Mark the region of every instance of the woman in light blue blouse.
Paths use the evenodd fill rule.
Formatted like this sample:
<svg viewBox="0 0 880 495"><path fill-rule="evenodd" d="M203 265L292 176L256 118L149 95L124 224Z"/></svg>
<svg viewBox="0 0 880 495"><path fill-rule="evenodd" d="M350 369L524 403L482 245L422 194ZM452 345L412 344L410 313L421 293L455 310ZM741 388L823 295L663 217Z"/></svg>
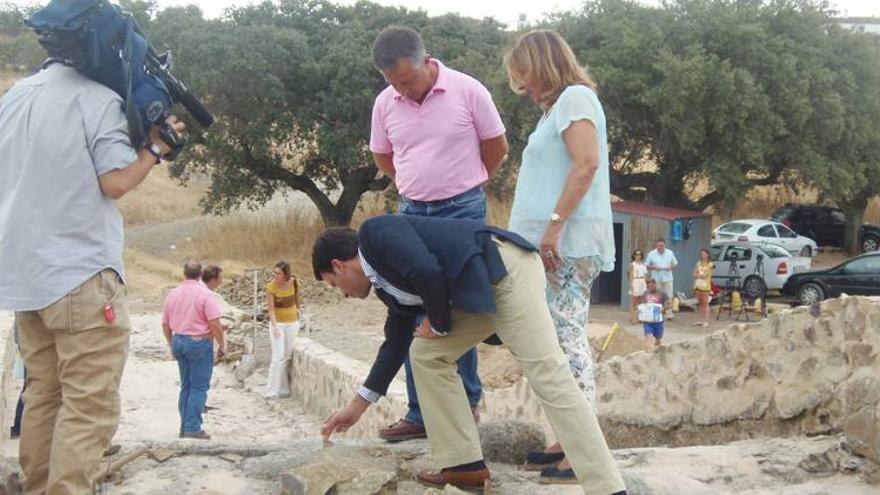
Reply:
<svg viewBox="0 0 880 495"><path fill-rule="evenodd" d="M529 96L544 112L530 136L522 158L510 220L509 229L520 234L539 248L548 277L547 298L562 349L567 356L576 381L593 407L597 405L591 353L586 333L591 286L601 271L612 271L615 264L605 115L595 92L595 85L583 67L579 65L570 47L560 35L551 31L533 31L521 37L504 59L511 87L517 93ZM529 453L527 469L542 469L541 481L552 483L578 483L560 445L556 443L542 452Z"/></svg>

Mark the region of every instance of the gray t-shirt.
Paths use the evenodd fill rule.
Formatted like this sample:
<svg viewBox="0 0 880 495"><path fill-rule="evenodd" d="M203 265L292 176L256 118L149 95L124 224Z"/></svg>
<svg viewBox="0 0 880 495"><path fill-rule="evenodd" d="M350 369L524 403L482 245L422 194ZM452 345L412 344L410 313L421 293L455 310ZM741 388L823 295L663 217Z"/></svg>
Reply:
<svg viewBox="0 0 880 495"><path fill-rule="evenodd" d="M22 311L43 309L70 292L96 273L106 268L112 268L123 277L123 222L114 200L102 195L97 177L105 173L126 167L136 159L136 152L131 146L121 98L110 89L79 74L75 69L54 63L46 69L17 83L0 100L0 232L0 309Z"/></svg>

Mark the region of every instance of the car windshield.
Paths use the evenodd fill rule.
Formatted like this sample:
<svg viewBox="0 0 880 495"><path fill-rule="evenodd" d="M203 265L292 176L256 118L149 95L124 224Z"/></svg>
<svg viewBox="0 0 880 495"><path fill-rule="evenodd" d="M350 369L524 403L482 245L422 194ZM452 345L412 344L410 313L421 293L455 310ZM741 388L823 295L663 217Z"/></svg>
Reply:
<svg viewBox="0 0 880 495"><path fill-rule="evenodd" d="M790 256L788 252L784 249L776 245L766 244L759 247L768 257L775 259L780 258L786 258Z"/></svg>
<svg viewBox="0 0 880 495"><path fill-rule="evenodd" d="M738 233L744 233L752 227L752 224L741 222L730 222L719 227L719 232Z"/></svg>
<svg viewBox="0 0 880 495"><path fill-rule="evenodd" d="M769 219L773 221L781 222L788 218L794 210L794 207L786 206L787 207L782 207L778 209L771 215Z"/></svg>

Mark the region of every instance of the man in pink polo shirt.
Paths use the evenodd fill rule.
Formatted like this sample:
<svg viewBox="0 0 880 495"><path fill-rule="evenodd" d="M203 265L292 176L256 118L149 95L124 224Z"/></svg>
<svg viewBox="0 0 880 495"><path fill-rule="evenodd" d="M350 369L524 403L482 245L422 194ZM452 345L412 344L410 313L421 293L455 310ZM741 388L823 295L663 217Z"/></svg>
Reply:
<svg viewBox="0 0 880 495"><path fill-rule="evenodd" d="M399 212L403 214L472 219L485 222L486 200L482 185L499 169L508 149L504 126L488 90L474 78L446 67L426 53L423 41L418 33L406 27L389 26L379 34L372 48L374 64L389 84L376 98L372 114L370 147L378 168L394 179L400 195ZM426 437L425 430L409 360L405 362L409 409L404 419L380 431L380 437L391 442ZM458 369L470 402L475 411L483 391L477 371L477 352L472 348L458 360ZM377 377L378 373L372 373L358 393L365 401L374 402L388 390ZM407 325L414 329L418 320L404 321L397 317L388 319L386 325Z"/></svg>
<svg viewBox="0 0 880 495"><path fill-rule="evenodd" d="M218 299L213 292L199 281L202 271L202 265L195 261L188 261L184 267L185 281L169 293L165 300L162 323L164 335L179 366L181 388L178 405L181 421L180 438L211 439L202 427L202 416L210 384L214 363L213 340L218 342L218 355L222 357L225 348L223 330L219 321L221 310Z"/></svg>

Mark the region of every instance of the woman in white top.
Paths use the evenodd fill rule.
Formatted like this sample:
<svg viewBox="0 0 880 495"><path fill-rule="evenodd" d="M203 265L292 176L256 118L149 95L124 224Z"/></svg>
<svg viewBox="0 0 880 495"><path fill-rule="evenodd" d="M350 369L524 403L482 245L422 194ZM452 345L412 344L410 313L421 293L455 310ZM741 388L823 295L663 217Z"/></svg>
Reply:
<svg viewBox="0 0 880 495"><path fill-rule="evenodd" d="M630 303L630 323L634 324L638 323L637 316L637 309L640 299L646 288L646 283L647 269L644 260L643 250L637 249L632 252L630 267L628 271Z"/></svg>
<svg viewBox="0 0 880 495"><path fill-rule="evenodd" d="M517 181L509 228L539 247L547 275L547 297L560 345L566 356L575 379L593 409L597 406L592 357L586 331L588 319L591 286L601 271L612 271L615 263L605 114L595 92L595 84L583 67L579 65L570 47L560 35L551 31L533 31L522 36L504 59L511 87L517 93L529 96L544 112L528 140ZM527 458L527 469L541 469L541 482L576 483L575 475L558 442L542 452L530 452Z"/></svg>

